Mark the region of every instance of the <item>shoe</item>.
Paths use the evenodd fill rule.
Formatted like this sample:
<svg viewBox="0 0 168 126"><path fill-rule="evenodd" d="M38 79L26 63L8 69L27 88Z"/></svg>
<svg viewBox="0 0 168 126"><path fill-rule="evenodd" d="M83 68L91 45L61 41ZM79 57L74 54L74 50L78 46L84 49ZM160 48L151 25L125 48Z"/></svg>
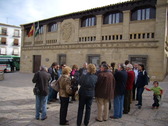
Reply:
<svg viewBox="0 0 168 126"><path fill-rule="evenodd" d="M39 118L34 118L37 120L39 120Z"/></svg>
<svg viewBox="0 0 168 126"><path fill-rule="evenodd" d="M140 106L139 104L138 109L141 109L141 105Z"/></svg>
<svg viewBox="0 0 168 126"><path fill-rule="evenodd" d="M103 121L97 119L96 117L95 119L96 121L101 122Z"/></svg>
<svg viewBox="0 0 168 126"><path fill-rule="evenodd" d="M135 106L139 106L139 104L135 104Z"/></svg>
<svg viewBox="0 0 168 126"><path fill-rule="evenodd" d="M123 112L123 114L128 114L128 112Z"/></svg>
<svg viewBox="0 0 168 126"><path fill-rule="evenodd" d="M47 119L47 115L45 118L41 119L42 121L46 119Z"/></svg>
<svg viewBox="0 0 168 126"><path fill-rule="evenodd" d="M61 122L60 125L69 125L69 122L67 122L63 124Z"/></svg>
<svg viewBox="0 0 168 126"><path fill-rule="evenodd" d="M110 116L111 119L119 119L113 116Z"/></svg>

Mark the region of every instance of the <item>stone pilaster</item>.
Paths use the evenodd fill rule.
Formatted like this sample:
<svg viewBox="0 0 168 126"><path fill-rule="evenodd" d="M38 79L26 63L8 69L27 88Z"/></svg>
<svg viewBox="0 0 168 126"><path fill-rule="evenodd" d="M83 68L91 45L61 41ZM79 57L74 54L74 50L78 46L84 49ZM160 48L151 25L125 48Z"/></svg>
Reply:
<svg viewBox="0 0 168 126"><path fill-rule="evenodd" d="M130 10L126 10L128 11L123 11L123 40L124 40L128 41L129 39L129 31L130 25L129 27L130 19Z"/></svg>
<svg viewBox="0 0 168 126"><path fill-rule="evenodd" d="M74 36L75 34L74 39L75 42L79 42L79 31L80 19L75 19L75 26L74 24L75 29L75 33Z"/></svg>
<svg viewBox="0 0 168 126"><path fill-rule="evenodd" d="M96 24L96 41L100 42L101 40L101 34L102 20L102 15L97 15L96 18L97 23Z"/></svg>

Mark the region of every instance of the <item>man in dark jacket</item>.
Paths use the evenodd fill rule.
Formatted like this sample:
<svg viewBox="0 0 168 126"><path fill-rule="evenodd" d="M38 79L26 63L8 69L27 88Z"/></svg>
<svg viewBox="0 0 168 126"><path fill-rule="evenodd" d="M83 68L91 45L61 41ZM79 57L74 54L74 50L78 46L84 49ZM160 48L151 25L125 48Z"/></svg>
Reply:
<svg viewBox="0 0 168 126"><path fill-rule="evenodd" d="M47 102L48 92L49 94L48 88L50 77L51 77L49 73L47 73L47 68L43 66L41 66L40 69L41 70L36 73L35 74L32 80L33 83L37 83L36 84L35 86L37 90L34 92L36 96L36 115L35 117L38 121L40 116L40 111L42 112L41 116L41 120L45 120L47 117L46 113L47 111Z"/></svg>
<svg viewBox="0 0 168 126"><path fill-rule="evenodd" d="M95 90L95 95L97 103L98 109L98 114L96 120L100 122L104 120L108 120L109 108L109 100L113 99L114 95L115 81L115 80L112 73L110 72L108 72L108 68L107 64L102 64L100 70L101 68L101 71L98 76L98 79ZM103 109L104 107L104 111Z"/></svg>
<svg viewBox="0 0 168 126"><path fill-rule="evenodd" d="M115 74L114 76L116 81L115 91L114 104L114 115L109 118L117 119L122 117L123 112L124 96L126 88L127 76L128 78L127 71L126 73L125 68L123 64L120 64L118 70Z"/></svg>

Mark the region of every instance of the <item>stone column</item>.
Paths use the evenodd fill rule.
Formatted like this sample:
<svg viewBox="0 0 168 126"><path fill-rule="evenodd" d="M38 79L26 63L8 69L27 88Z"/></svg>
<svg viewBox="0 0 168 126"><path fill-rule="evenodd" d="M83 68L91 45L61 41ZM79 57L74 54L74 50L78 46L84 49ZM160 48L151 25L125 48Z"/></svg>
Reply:
<svg viewBox="0 0 168 126"><path fill-rule="evenodd" d="M101 42L101 32L102 34L101 30L102 32L101 26L102 28L102 22L103 24L102 19L102 15L97 15L96 18L96 22L97 20L96 25L96 40L97 42Z"/></svg>
<svg viewBox="0 0 168 126"><path fill-rule="evenodd" d="M129 26L130 20L130 10L126 10L128 11L123 11L123 40L129 41L129 34L130 24Z"/></svg>

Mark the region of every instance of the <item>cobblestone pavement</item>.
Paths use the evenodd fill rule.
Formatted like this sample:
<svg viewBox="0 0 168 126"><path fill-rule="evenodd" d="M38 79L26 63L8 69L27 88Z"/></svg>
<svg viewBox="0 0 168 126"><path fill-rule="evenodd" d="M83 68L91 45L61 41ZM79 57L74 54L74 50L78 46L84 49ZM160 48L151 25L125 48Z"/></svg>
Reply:
<svg viewBox="0 0 168 126"><path fill-rule="evenodd" d="M32 80L33 74L23 73L15 72L17 73L9 73L5 74L5 80L1 81L0 82L0 126L59 126L59 109L60 105L58 101L47 106L49 107L49 108L47 112L48 117L47 119L43 121L39 120L39 121L34 119L35 111L35 98L32 91L34 84L30 81ZM152 102L153 104L152 96L152 92L150 92L144 91L143 98L143 104L142 109L139 110L135 105L137 101L133 101L131 105L131 111L128 115L123 115L123 118L114 120L115 119L109 119L108 121L102 122L96 122L95 119L97 112L97 107L95 101L93 102L92 109L91 117L90 121L89 126L168 126L168 77L162 82L160 82L160 86L165 89L164 90L164 95L163 95L160 108L152 110L151 107ZM76 119L77 113L78 103L76 100L76 102L69 104L69 108L68 115L67 119L70 121L70 126L76 126ZM113 111L112 109L109 114L112 115ZM148 87L152 86L151 82Z"/></svg>

